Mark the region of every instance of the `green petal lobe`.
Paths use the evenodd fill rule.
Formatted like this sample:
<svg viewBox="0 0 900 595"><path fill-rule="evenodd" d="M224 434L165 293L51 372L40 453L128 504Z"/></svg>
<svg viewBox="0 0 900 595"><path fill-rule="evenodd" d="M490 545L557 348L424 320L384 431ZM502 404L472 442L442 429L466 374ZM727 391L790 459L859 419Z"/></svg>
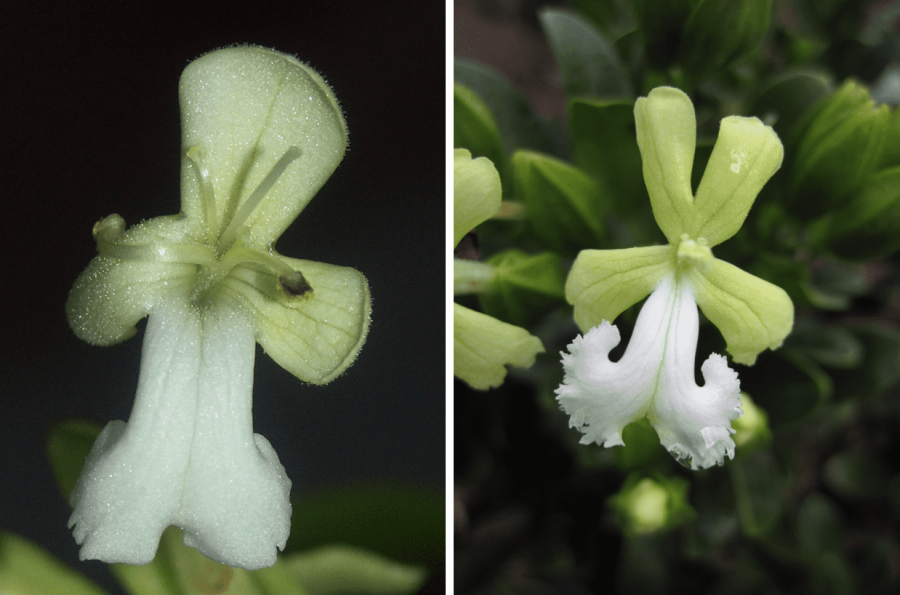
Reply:
<svg viewBox="0 0 900 595"><path fill-rule="evenodd" d="M279 256L286 265L301 273L311 289L300 295L287 295L272 282L270 290L260 291L266 273L258 273L250 269L235 269L222 284L224 296L239 303L251 313L256 329L256 339L273 360L301 380L320 385L330 382L352 364L364 342L368 331L371 309L369 289L365 277L355 269Z"/></svg>
<svg viewBox="0 0 900 595"><path fill-rule="evenodd" d="M522 328L498 320L492 317L461 306L454 303L454 374L475 388L482 390L498 386L503 382L507 373L504 365L508 364L520 367L529 367L534 364L536 355L545 351L540 339L532 335Z"/></svg>
<svg viewBox="0 0 900 595"><path fill-rule="evenodd" d="M196 278L197 268L196 264L141 260L125 260L98 254L76 280L67 299L66 312L69 325L79 338L93 345L104 346L115 344L134 336L136 323L147 315L160 298L174 291L189 291ZM144 221L122 233L115 245L124 247L135 246L144 251L152 252L154 246L161 247L177 242L190 242L186 219L165 216Z"/></svg>
<svg viewBox="0 0 900 595"><path fill-rule="evenodd" d="M779 348L792 329L794 316L793 304L784 290L719 259L713 259L707 267L693 269L687 274L697 302L703 313L722 333L726 341L728 350L735 362L751 366L760 352L767 348L774 349Z"/></svg>
<svg viewBox="0 0 900 595"><path fill-rule="evenodd" d="M468 232L498 212L500 208L502 192L499 174L491 161L483 157L472 159L470 151L463 149L454 149L454 248Z"/></svg>
<svg viewBox="0 0 900 595"><path fill-rule="evenodd" d="M606 320L612 323L619 314L645 297L656 287L665 275L676 267L672 246L652 246L647 247L613 250L583 250L576 259L567 280L565 289L567 302L574 305L574 319L583 333Z"/></svg>
<svg viewBox="0 0 900 595"><path fill-rule="evenodd" d="M691 174L696 143L696 122L693 105L688 97L678 89L670 87L659 87L652 90L647 97L638 98L634 108L638 144L642 157L643 173L656 221L670 243L676 243L681 234L695 227L696 221L691 184Z"/></svg>
<svg viewBox="0 0 900 595"><path fill-rule="evenodd" d="M217 237L285 155L296 155L240 227L246 228L245 244L259 250L278 238L325 182L342 159L347 141L346 127L335 97L320 75L291 56L263 48L247 46L229 48L206 54L188 65L181 78L179 92L182 115L182 210L192 221L206 221L206 232ZM214 205L210 206L210 191Z"/></svg>
<svg viewBox="0 0 900 595"><path fill-rule="evenodd" d="M783 157L783 147L776 133L756 118L731 116L722 120L717 141L697 191L695 203L699 218L699 229L683 230L693 238L704 237L714 246L731 237L740 229L756 197L770 177L780 168Z"/></svg>

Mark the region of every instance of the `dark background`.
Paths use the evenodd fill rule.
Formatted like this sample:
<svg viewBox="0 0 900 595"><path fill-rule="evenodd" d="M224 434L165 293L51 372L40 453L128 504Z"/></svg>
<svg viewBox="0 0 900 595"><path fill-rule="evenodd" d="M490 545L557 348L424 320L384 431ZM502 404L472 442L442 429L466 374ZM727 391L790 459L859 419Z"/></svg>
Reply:
<svg viewBox="0 0 900 595"><path fill-rule="evenodd" d="M71 510L58 491L45 456L47 431L56 421L79 416L101 422L128 418L137 381L143 333L113 348L92 347L76 339L67 326L63 306L74 279L96 253L90 230L98 219L117 212L129 223L179 211L180 139L177 87L181 71L191 60L211 50L236 43L253 43L292 53L324 75L342 105L350 134L349 150L335 174L276 245L284 255L357 268L368 277L374 302L370 336L355 365L327 387L306 386L276 365L258 347L254 393L254 427L271 442L299 492L376 480L423 486L442 494L444 481L445 407L444 207L445 201L445 3L370 2L126 3L36 2L5 4L1 39L5 50L0 69L0 138L3 144L2 368L0 527L36 541L65 562L103 582L104 564L77 562L77 546L65 525Z"/></svg>

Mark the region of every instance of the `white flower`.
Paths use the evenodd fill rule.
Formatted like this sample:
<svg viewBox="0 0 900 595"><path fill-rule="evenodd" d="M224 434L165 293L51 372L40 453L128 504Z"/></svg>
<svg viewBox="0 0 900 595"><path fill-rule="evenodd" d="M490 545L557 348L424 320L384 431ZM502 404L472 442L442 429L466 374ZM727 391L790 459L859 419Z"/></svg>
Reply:
<svg viewBox="0 0 900 595"><path fill-rule="evenodd" d="M290 532L290 482L272 446L252 426L252 384L256 341L278 363L303 381L324 385L354 362L368 331L370 304L367 280L354 269L285 257L277 253L273 244L327 179L343 157L347 130L334 96L319 75L290 56L262 48L240 47L212 52L190 64L181 78L182 134L182 213L150 219L127 230L118 214L103 219L93 228L99 254L76 281L66 306L69 322L78 337L97 345L115 344L135 334L134 324L149 313L136 398L129 422L111 421L97 438L70 498L74 509L70 522L82 558L115 563L147 564L154 558L163 529L172 524L184 530L186 544L227 565L256 569L273 565Z"/></svg>
<svg viewBox="0 0 900 595"><path fill-rule="evenodd" d="M694 379L694 363L699 327L697 307L689 281L676 282L676 275L669 275L653 291L641 310L630 342L620 361L611 363L607 355L621 341L618 329L605 320L583 336L577 337L563 356L565 375L563 383L556 391L558 402L570 417L570 426L583 432L582 444L596 442L605 446L623 445L621 433L625 426L646 416L657 431L662 444L677 458L696 469L722 463L725 454L733 458L734 446L730 421L740 416L740 388L737 374L727 366L725 357L712 354L701 367L705 384L699 388Z"/></svg>

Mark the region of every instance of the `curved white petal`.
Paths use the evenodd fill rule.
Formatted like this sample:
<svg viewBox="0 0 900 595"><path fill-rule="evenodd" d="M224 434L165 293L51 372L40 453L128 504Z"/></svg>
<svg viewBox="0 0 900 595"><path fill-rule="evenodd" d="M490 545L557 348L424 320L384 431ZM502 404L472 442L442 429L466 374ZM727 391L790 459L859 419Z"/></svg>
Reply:
<svg viewBox="0 0 900 595"><path fill-rule="evenodd" d="M605 446L623 445L621 431L628 424L644 417L647 413L656 390L666 342L666 326L673 299L671 275L648 298L639 315L632 338L622 358L617 362L610 362L607 355L621 341L618 329L605 320L582 337L577 337L569 347L570 354L562 354L565 373L563 384L556 391L557 399L564 411L571 415L570 426L580 429L585 435L581 443L596 442Z"/></svg>
<svg viewBox="0 0 900 595"><path fill-rule="evenodd" d="M563 353L564 381L556 392L560 406L571 416L570 425L585 433L581 443L596 442L605 446L622 445L621 430L630 423L647 416L658 432L661 442L676 458L687 461L694 469L721 463L725 454L733 456L730 421L740 415L739 381L735 372L727 367L724 357L714 354L702 366L705 385L699 388L694 381L694 361L699 325L698 310L688 283L676 283L674 275L669 275L652 293L640 312L632 338L621 360L611 363L607 355L620 341L618 329L607 321L571 343L568 354Z"/></svg>
<svg viewBox="0 0 900 595"><path fill-rule="evenodd" d="M146 564L153 560L162 531L171 524L185 529L185 543L201 550L206 556L229 565L255 570L275 563L276 550L284 547L290 528L289 480L268 441L252 431L251 396L255 344L251 324L236 314L204 313L179 298L160 303L149 318L135 404L128 422L112 421L96 440L70 498L75 509L68 523L81 547L80 557L114 563Z"/></svg>
<svg viewBox="0 0 900 595"><path fill-rule="evenodd" d="M701 368L705 384L700 388L695 381L694 367L699 327L698 309L689 283L680 283L675 289L668 327L668 333L659 384L648 417L660 437L661 443L678 459L696 469L723 463L725 453L732 459L734 455L733 430L730 425L731 420L740 416L740 385L737 373L729 368L724 357L717 354L710 355Z"/></svg>

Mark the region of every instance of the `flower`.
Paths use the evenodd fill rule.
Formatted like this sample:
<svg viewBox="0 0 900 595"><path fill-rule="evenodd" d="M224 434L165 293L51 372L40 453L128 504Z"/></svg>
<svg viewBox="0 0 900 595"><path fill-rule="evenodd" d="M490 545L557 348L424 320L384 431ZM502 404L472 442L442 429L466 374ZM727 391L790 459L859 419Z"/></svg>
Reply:
<svg viewBox="0 0 900 595"><path fill-rule="evenodd" d="M458 304L454 304L454 374L474 388L483 390L501 385L506 375L505 364L528 368L534 364L536 354L545 352L541 341L520 327L506 323ZM463 148L454 151L454 246L458 245L469 231L498 212L501 205L501 188L499 174L491 161L483 157L472 159L471 153ZM484 263L456 259L454 263L454 285L456 294L486 290L494 276L494 268Z"/></svg>
<svg viewBox="0 0 900 595"><path fill-rule="evenodd" d="M346 144L346 126L333 94L320 76L291 56L259 47L235 47L208 53L190 64L181 77L179 94L182 111L182 213L147 220L126 230L123 218L112 214L93 227L99 253L75 282L66 306L69 323L79 337L95 345L111 345L133 336L136 322L149 313L136 398L129 422L111 421L97 438L70 498L74 511L69 521L83 558L143 565L153 560L163 529L172 524L184 529L186 543L218 562L250 569L272 566L290 531L289 480L271 444L252 429L252 381L256 341L279 364L303 381L325 385L352 364L367 335L371 302L366 279L353 269L280 256L272 247L342 160Z"/></svg>
<svg viewBox="0 0 900 595"><path fill-rule="evenodd" d="M696 126L691 100L677 88L657 88L636 103L635 116L644 175L655 219L671 244L619 250L584 250L579 254L567 280L566 299L574 305L574 318L586 335L576 338L563 355L564 381L556 392L561 407L571 416L570 425L585 433L582 442L621 446L623 427L646 416L658 433L661 443L678 459L695 469L723 463L724 456L734 457L731 421L741 415L739 379L721 355L712 354L701 367L705 382L701 388L694 382L694 361L699 327L698 306L723 334L734 361L752 366L762 349L779 347L793 326L793 306L785 291L714 257L711 248L737 233L762 186L780 167L784 150L775 132L755 118L729 117L722 120L719 136L695 198L690 183L695 144ZM624 356L617 362L609 362L608 354L620 341L618 329L609 322L649 293Z"/></svg>

